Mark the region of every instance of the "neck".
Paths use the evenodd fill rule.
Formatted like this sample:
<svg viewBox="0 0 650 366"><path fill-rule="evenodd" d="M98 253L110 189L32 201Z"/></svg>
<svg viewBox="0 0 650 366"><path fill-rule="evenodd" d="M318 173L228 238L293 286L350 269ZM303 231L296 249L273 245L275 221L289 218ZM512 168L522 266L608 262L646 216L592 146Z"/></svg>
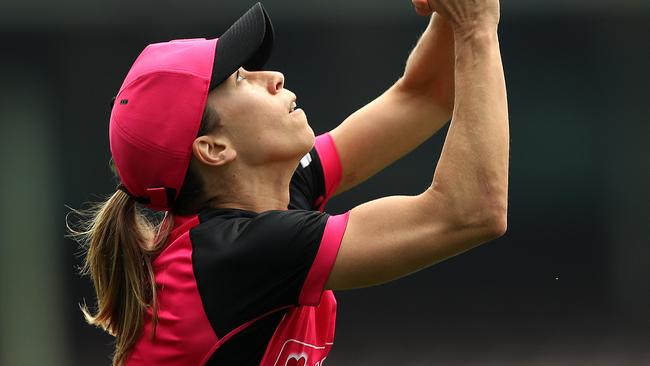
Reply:
<svg viewBox="0 0 650 366"><path fill-rule="evenodd" d="M263 166L250 167L234 166L215 173L209 180L207 187L213 194L209 206L213 208L234 208L257 212L262 212L272 210L284 210L288 208L290 195L289 186L293 173L298 162L294 163L280 163Z"/></svg>

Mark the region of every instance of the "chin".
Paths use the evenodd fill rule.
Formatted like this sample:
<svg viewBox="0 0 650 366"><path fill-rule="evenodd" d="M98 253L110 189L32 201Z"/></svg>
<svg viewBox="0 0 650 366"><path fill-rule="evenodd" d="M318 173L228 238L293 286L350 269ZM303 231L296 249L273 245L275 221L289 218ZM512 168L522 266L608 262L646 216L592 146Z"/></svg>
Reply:
<svg viewBox="0 0 650 366"><path fill-rule="evenodd" d="M301 131L300 136L296 136L292 148L292 160L298 160L302 159L305 155L309 153L314 146L315 142L315 138L313 130L309 126L305 130Z"/></svg>
<svg viewBox="0 0 650 366"><path fill-rule="evenodd" d="M305 146L307 150L305 154L309 152L313 147L315 143L315 134L313 130L309 124L306 124L306 130L304 140L305 138Z"/></svg>

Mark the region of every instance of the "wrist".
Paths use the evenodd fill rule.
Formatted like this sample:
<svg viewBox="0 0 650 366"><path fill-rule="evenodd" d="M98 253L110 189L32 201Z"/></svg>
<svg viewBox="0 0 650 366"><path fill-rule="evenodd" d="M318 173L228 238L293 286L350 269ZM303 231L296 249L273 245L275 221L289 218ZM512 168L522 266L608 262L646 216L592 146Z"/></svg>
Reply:
<svg viewBox="0 0 650 366"><path fill-rule="evenodd" d="M454 38L456 44L469 42L474 43L478 42L483 43L498 39L497 38L497 31L498 25L493 23L486 22L482 23L474 22L470 24L458 25L453 28Z"/></svg>

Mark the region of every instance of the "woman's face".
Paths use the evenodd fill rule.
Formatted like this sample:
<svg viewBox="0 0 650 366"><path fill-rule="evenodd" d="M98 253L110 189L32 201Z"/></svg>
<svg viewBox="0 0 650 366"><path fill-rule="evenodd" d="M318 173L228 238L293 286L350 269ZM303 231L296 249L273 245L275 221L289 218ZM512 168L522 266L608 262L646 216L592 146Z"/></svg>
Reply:
<svg viewBox="0 0 650 366"><path fill-rule="evenodd" d="M314 134L302 109L295 108L296 95L284 88L284 77L280 72L262 71L247 71L241 68L209 93L208 102L218 113L222 126L220 133L225 133L237 153L237 158L252 166L291 159L299 159L311 149L314 143Z"/></svg>

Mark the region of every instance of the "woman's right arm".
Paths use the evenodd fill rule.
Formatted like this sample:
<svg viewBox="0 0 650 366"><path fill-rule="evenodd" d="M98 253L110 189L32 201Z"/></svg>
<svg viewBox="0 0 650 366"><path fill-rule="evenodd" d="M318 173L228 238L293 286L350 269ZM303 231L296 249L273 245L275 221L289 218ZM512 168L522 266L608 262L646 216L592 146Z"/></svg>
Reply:
<svg viewBox="0 0 650 366"><path fill-rule="evenodd" d="M448 17L454 27L455 43L455 93L453 117L431 186L419 196L394 196L368 202L352 209L335 263L326 286L329 290L365 287L390 281L421 269L502 235L506 229L508 178L509 135L506 90L497 34L498 17L498 0L481 0L478 12L463 0L429 0L432 9Z"/></svg>

